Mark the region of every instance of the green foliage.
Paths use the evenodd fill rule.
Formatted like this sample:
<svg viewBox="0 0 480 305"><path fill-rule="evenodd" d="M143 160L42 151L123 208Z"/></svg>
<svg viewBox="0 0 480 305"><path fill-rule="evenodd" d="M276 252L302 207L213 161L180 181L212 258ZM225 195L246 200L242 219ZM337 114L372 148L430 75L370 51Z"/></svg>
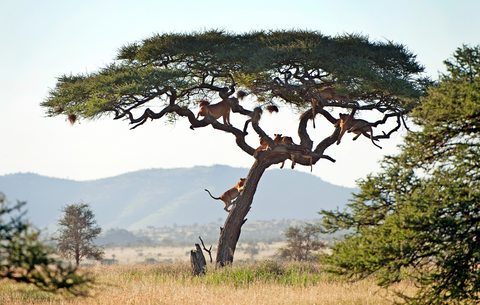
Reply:
<svg viewBox="0 0 480 305"><path fill-rule="evenodd" d="M329 281L328 277L325 273L321 272L318 264L305 262L278 262L271 260L258 261L245 263L238 262L223 268L216 268L210 264L206 270L206 274L200 277L192 277L191 267L190 263L181 264L177 263L167 263L155 264L151 268L138 270L127 270L122 276L128 281L137 281L147 275L152 274L160 278L167 279L173 278L186 281L191 281L203 283L210 285L223 285L228 284L237 287L244 287L254 283L262 283L279 284L297 287L304 287L316 284L321 281Z"/></svg>
<svg viewBox="0 0 480 305"><path fill-rule="evenodd" d="M87 274L83 275L79 274L76 268L71 266L63 266L61 262L51 257L53 250L42 243L39 239L39 231L32 229L30 224L22 219L21 209L27 203L23 202L18 202L14 205L9 204L4 195L0 192L0 279L9 279L21 283L33 284L41 290L55 293L64 291L75 296L88 294L88 289L94 281L92 277ZM12 216L9 221L7 216L15 211L19 214Z"/></svg>
<svg viewBox="0 0 480 305"><path fill-rule="evenodd" d="M480 160L480 73L480 47L469 48L465 46L455 52L455 62L446 62L449 75L444 75L439 83L429 89L427 97L423 98L421 107L416 108L413 113L416 124L421 127L421 131L408 134L399 156L385 157L381 172L358 182L361 190L349 204L346 211L322 211L324 232L334 232L340 229L350 229L355 231L334 245L332 254L322 256L328 271L355 279L359 279L374 275L378 280L378 286L387 287L404 279L414 280L420 289L413 298L397 293L407 302L413 304L477 304L480 300L480 285L478 267L480 260Z"/></svg>
<svg viewBox="0 0 480 305"><path fill-rule="evenodd" d="M325 243L319 240L319 230L315 224L305 223L305 225L301 227L295 226L290 226L283 233L287 241L286 248L279 248L279 256L284 259L290 260L303 261L313 260L317 258L314 252L325 248Z"/></svg>
<svg viewBox="0 0 480 305"><path fill-rule="evenodd" d="M453 61L449 60L444 61L445 64L450 75L445 75L446 79L452 78L453 79L465 79L471 83L476 81L480 75L480 50L479 46L474 47L470 47L463 45L462 48L458 48L453 56Z"/></svg>
<svg viewBox="0 0 480 305"><path fill-rule="evenodd" d="M380 97L383 105L395 105L404 109L409 99L417 99L421 91L417 90L422 78L418 77L424 68L415 61L415 56L402 45L391 42L370 42L368 37L356 34L330 37L314 31L260 31L238 34L213 30L202 32L157 34L150 38L120 47L115 61L93 73L59 77L56 86L41 105L47 108L50 116L73 113L79 118L92 119L111 113L117 117L131 114L133 109L152 104L153 100L168 113L185 116L180 109L196 105L191 103L201 98L213 97L228 87L242 89L255 94L260 102L264 101L290 104L302 108L310 104L308 93L335 84L338 90L355 94L370 103L377 102ZM163 117L166 113L157 113L153 118Z"/></svg>
<svg viewBox="0 0 480 305"><path fill-rule="evenodd" d="M280 263L270 260L255 262L244 264L238 263L233 266L217 269L207 269L206 275L193 280L203 282L207 284L223 284L228 283L235 287L242 286L247 286L254 283L262 283L279 284L297 287L304 287L312 285L318 282L327 280L327 276L321 272L318 265L309 263L291 262L286 262Z"/></svg>
<svg viewBox="0 0 480 305"><path fill-rule="evenodd" d="M93 212L90 209L90 204L80 203L76 204L68 205L62 208L63 216L57 223L60 227L58 231L59 233L58 237L51 238L57 242L57 249L61 255L69 259L75 260L77 267L82 259L82 258L86 258L98 260L102 259L104 255L103 249L92 242L101 233L102 229L96 223Z"/></svg>

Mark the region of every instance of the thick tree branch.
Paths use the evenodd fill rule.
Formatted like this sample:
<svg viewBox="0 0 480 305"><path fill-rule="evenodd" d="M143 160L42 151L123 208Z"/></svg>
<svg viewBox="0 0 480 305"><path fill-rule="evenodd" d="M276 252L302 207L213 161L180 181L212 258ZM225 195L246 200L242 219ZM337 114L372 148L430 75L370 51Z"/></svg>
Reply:
<svg viewBox="0 0 480 305"><path fill-rule="evenodd" d="M131 124L136 124L130 129L134 129L143 124L149 119L159 119L170 113L175 113L183 117L187 117L192 127L204 127L210 125L214 128L220 130L233 134L235 136L237 145L245 152L253 156L255 149L248 145L245 141L245 134L240 130L232 126L226 125L220 123L212 117L208 116L201 120L197 120L195 114L189 109L181 107L175 103L177 96L176 91L172 90L169 95L170 99L169 105L165 106L161 111L157 113L148 108L144 112L141 116L135 118L131 111L135 107L131 107L125 110L120 108L112 109L115 113L115 119L127 117ZM220 96L225 100L238 112L249 116L253 112L245 109L237 104L239 99L228 97L235 92L233 86L229 89L225 87L216 87L208 84L204 84L198 87L207 88L219 92Z"/></svg>
<svg viewBox="0 0 480 305"><path fill-rule="evenodd" d="M307 110L307 111L303 113L300 117L300 120L298 128L298 133L300 140L300 146L308 148L311 150L313 146L313 142L310 138L307 132L307 124L310 119L313 119L313 115L311 110Z"/></svg>
<svg viewBox="0 0 480 305"><path fill-rule="evenodd" d="M240 130L232 126L226 125L220 123L212 117L208 116L203 120L207 120L211 124L213 128L225 131L226 132L232 133L236 138L236 142L239 147L245 152L252 156L254 155L255 149L248 145L245 141L245 135L242 130Z"/></svg>
<svg viewBox="0 0 480 305"><path fill-rule="evenodd" d="M313 152L317 154L322 155L328 147L334 144L337 140L340 133L340 126L336 126L336 127L333 133L318 144L315 148ZM317 113L319 113L323 115L330 123L335 124L338 120L333 117L329 112L322 108L317 108ZM334 162L333 159L330 161Z"/></svg>
<svg viewBox="0 0 480 305"><path fill-rule="evenodd" d="M392 129L387 133L383 132L383 135L381 135L373 136L373 140L376 140L384 138L390 138L390 135L395 132L398 131L401 126L401 118L403 121L403 116L399 115L397 115L397 126ZM381 121L378 121L374 123L373 122L372 126L377 126ZM387 114L382 121L384 121L386 122L387 116ZM363 135L368 137L369 139L370 137L364 134ZM406 124L405 127L407 127Z"/></svg>

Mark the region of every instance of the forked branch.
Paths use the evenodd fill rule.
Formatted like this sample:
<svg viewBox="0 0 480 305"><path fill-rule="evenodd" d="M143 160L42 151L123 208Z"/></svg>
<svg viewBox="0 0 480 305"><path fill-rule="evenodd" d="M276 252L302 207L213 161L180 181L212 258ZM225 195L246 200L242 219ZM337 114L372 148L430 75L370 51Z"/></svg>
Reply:
<svg viewBox="0 0 480 305"><path fill-rule="evenodd" d="M207 250L205 246L203 241L199 235L199 238L203 247L203 248L209 255L210 259L210 263L212 263L213 262L211 252L212 246L209 247L211 248Z"/></svg>
<svg viewBox="0 0 480 305"><path fill-rule="evenodd" d="M148 108L145 110L141 116L135 118L132 112L132 108L124 109L119 107L112 110L115 114L114 119L127 118L130 122L130 124L136 124L130 129L134 129L143 124L149 119L153 120L162 118L169 113L175 113L180 116L187 117L193 127L204 127L210 125L214 128L220 130L233 134L235 136L237 145L245 152L253 156L255 150L245 142L245 135L242 130L240 130L230 125L222 124L220 123L212 117L208 115L203 120L197 120L195 114L190 109L182 107L174 103L169 103L159 112L155 112ZM236 105L237 112L245 113L248 114L253 112L248 110L247 110L240 106ZM229 101L236 98L230 98L228 96L222 96L234 105L235 101ZM222 91L222 95L227 93Z"/></svg>

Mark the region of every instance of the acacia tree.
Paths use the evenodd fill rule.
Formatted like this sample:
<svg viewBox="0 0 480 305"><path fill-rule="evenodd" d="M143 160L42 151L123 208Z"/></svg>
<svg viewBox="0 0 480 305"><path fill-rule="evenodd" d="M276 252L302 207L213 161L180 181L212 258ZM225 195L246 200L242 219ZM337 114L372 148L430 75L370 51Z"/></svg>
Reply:
<svg viewBox="0 0 480 305"><path fill-rule="evenodd" d="M307 261L317 258L312 252L325 248L325 243L319 240L319 230L316 225L309 223L304 223L306 224L300 227L296 226L289 226L283 234L286 237L287 241L285 248L280 248L278 252L279 256L285 259L291 259L301 261Z"/></svg>
<svg viewBox="0 0 480 305"><path fill-rule="evenodd" d="M343 242L338 242L332 249L332 254L324 256L323 261L331 272L357 279L376 276L379 286L388 287L404 279L414 280L418 288L415 296L398 293L406 302L413 304L478 304L480 300L480 285L479 276L480 254L480 130L480 47L463 47L456 50L453 60L445 61L448 73L442 76L439 83L430 89L421 106L416 108L412 114L415 124L420 127L420 131L408 135L399 155L385 158L382 164L383 171L359 181L360 191L348 205L347 211L322 211L324 231L334 232L340 229L349 229L354 232L346 236Z"/></svg>
<svg viewBox="0 0 480 305"><path fill-rule="evenodd" d="M89 258L97 260L101 260L104 255L103 249L95 245L92 241L101 233L102 229L96 223L94 219L94 215L90 208L89 204L81 203L69 205L62 208L63 216L58 222L59 227L59 236L51 238L57 241L57 251L63 256L69 259L74 259L78 267L82 258Z"/></svg>
<svg viewBox="0 0 480 305"><path fill-rule="evenodd" d="M232 134L239 148L254 158L244 186L243 194L238 197L221 230L216 261L221 265L232 261L243 223L252 203L257 186L262 175L269 166L294 158L297 164L309 166L323 159L335 162L334 158L325 154L327 148L336 142L342 128L331 109L342 109L356 113L378 111L385 115L382 120L365 124L376 127L392 119L397 121L396 127L385 133L374 136L374 140L386 139L401 127L404 117L422 94L420 74L424 69L415 60L415 56L402 45L389 42L372 42L360 35L347 35L332 37L309 31L262 31L243 34L229 34L219 30L187 34L159 34L145 40L126 45L119 49L117 57L113 63L90 74L66 75L59 77L56 86L41 105L46 108L49 116L67 114L72 122L76 119L95 119L112 113L115 119L126 119L136 128L151 120L163 118L170 122L187 117L193 129L210 125L215 129ZM301 114L298 126L299 145L278 145L262 130L259 118L263 108L273 109L285 105ZM200 99L211 100L218 97L230 106L232 111L245 117L245 123L242 127L222 124L209 115L197 121L195 109ZM315 117L318 113L332 125L324 139L311 139L307 130L307 122ZM271 149L257 152L245 140L250 122L255 131ZM235 93L240 89L255 98L259 106L254 109L247 109L238 103ZM344 96L335 100L324 97L321 90L335 85L335 94Z"/></svg>

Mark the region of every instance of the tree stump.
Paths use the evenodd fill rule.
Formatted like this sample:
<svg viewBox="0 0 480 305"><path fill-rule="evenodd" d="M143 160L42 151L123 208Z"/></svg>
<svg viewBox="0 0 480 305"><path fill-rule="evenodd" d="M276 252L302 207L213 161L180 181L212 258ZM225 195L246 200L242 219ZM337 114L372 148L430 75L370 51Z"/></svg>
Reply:
<svg viewBox="0 0 480 305"><path fill-rule="evenodd" d="M195 244L196 248L196 250L191 250L191 255L190 259L193 275L196 276L203 274L205 274L206 262L204 255L201 249L199 244Z"/></svg>

